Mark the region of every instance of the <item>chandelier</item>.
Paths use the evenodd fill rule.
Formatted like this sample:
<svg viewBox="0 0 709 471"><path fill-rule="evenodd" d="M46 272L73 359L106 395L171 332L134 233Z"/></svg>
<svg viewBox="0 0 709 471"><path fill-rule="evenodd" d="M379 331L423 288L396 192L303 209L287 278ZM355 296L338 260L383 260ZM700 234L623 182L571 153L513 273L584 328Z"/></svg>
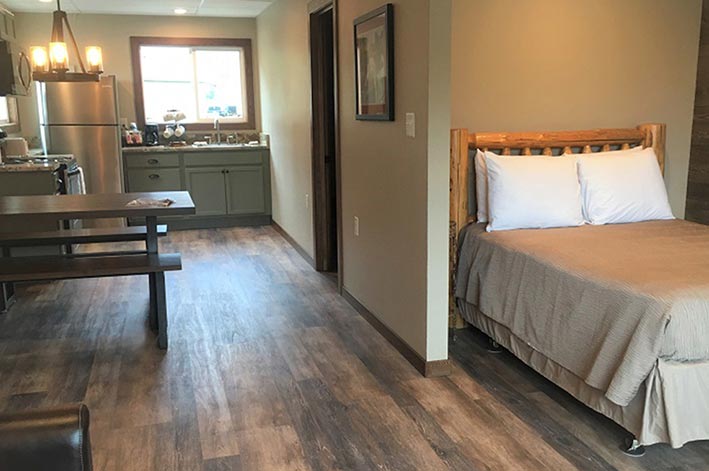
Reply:
<svg viewBox="0 0 709 471"><path fill-rule="evenodd" d="M85 49L86 64L85 64L68 20L66 12L61 9L60 0L57 0L57 10L53 12L53 23L50 43L48 48L43 46L31 46L30 51L32 66L32 76L35 81L44 82L86 82L99 81L99 77L103 70L102 51L100 47L90 46ZM69 72L69 53L64 36L64 26L66 26L66 31L81 72Z"/></svg>

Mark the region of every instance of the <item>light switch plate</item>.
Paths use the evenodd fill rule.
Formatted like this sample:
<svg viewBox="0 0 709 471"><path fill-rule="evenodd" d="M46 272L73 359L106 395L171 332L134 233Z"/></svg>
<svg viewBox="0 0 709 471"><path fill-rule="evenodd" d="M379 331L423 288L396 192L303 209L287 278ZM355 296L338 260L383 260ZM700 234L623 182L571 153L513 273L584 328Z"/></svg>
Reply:
<svg viewBox="0 0 709 471"><path fill-rule="evenodd" d="M359 237L360 229L359 219L356 215L354 218L354 235Z"/></svg>
<svg viewBox="0 0 709 471"><path fill-rule="evenodd" d="M415 118L415 114L413 113L406 113L406 136L411 138L415 138L416 130Z"/></svg>

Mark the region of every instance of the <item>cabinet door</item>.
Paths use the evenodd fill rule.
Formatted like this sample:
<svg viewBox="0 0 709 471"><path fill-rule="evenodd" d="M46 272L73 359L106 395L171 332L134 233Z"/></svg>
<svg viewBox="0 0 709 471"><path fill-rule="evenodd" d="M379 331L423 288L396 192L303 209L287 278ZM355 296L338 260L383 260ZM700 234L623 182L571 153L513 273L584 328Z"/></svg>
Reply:
<svg viewBox="0 0 709 471"><path fill-rule="evenodd" d="M266 212L266 201L264 191L264 177L263 166L232 166L226 168L227 194L228 214L258 214Z"/></svg>
<svg viewBox="0 0 709 471"><path fill-rule="evenodd" d="M128 169L126 173L127 177L127 185L128 191L133 192L173 191L177 191L182 190L182 187L179 169Z"/></svg>
<svg viewBox="0 0 709 471"><path fill-rule="evenodd" d="M195 204L196 210L196 215L201 216L222 215L226 214L227 210L225 185L225 175L222 168L206 168L189 168L185 170L187 188Z"/></svg>

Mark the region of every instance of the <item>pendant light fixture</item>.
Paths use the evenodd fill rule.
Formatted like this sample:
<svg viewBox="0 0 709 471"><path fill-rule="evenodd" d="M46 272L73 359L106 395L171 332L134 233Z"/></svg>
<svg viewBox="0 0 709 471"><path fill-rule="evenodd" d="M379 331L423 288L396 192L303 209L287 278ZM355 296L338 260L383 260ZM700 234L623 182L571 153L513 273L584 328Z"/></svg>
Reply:
<svg viewBox="0 0 709 471"><path fill-rule="evenodd" d="M32 65L33 79L40 82L84 82L99 81L99 77L103 70L102 51L100 47L94 46L87 47L85 51L86 64L85 64L68 20L66 12L61 9L60 0L57 0L57 9L53 14L53 22L51 38L48 48L41 46L34 46L30 48L30 53ZM80 67L81 72L69 72L69 53L64 36L64 27L65 25L72 48Z"/></svg>

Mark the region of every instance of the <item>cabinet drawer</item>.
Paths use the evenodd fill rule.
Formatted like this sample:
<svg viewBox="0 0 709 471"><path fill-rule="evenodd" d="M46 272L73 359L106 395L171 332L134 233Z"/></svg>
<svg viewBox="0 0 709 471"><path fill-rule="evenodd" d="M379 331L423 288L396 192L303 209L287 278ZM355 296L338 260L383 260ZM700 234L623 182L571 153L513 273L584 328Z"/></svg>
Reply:
<svg viewBox="0 0 709 471"><path fill-rule="evenodd" d="M176 153L159 153L142 154L125 154L126 164L128 168L146 168L175 167L179 167L179 155Z"/></svg>
<svg viewBox="0 0 709 471"><path fill-rule="evenodd" d="M127 172L128 188L130 192L172 191L177 191L182 189L182 187L179 169L129 169Z"/></svg>
<svg viewBox="0 0 709 471"><path fill-rule="evenodd" d="M219 165L220 166L228 166L246 164L260 164L262 161L262 152L258 151L243 151L231 152L226 151L222 152L187 152L184 154L185 166L200 166L198 167Z"/></svg>

